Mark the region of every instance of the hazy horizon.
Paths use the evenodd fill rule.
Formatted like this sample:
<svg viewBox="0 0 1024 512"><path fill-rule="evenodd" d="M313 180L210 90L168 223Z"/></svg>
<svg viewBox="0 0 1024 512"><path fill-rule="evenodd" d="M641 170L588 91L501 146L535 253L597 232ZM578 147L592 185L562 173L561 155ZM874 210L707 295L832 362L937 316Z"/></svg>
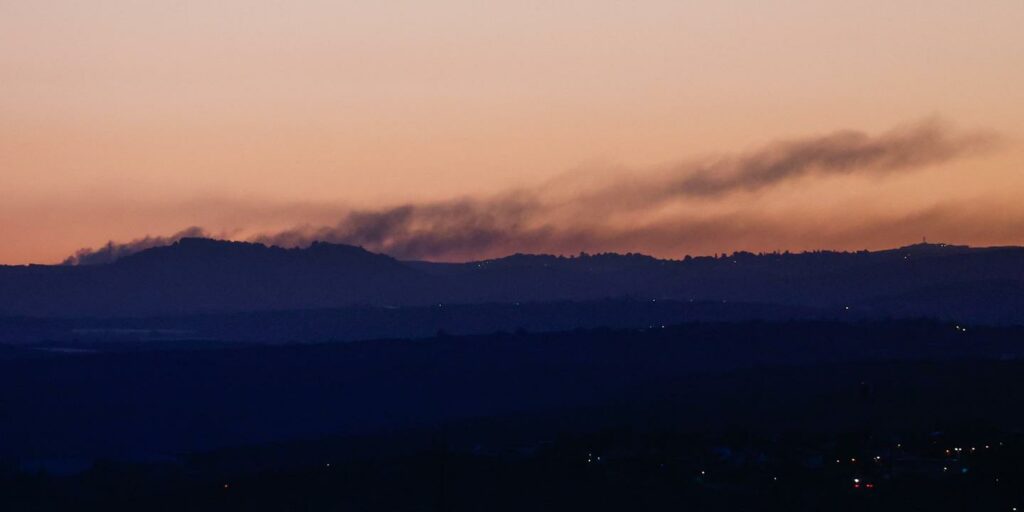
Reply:
<svg viewBox="0 0 1024 512"><path fill-rule="evenodd" d="M60 263L62 265L88 265L110 263L127 256L151 249L171 246L184 239L209 240L216 242L242 243L259 245L269 248L292 249L308 249L315 244L329 244L356 247L377 254L395 257L385 252L378 252L359 245L313 240L305 244L292 246L281 246L268 241L248 240L233 240L214 236L192 229L187 229L168 237L145 237L122 243L109 242L105 245L94 248L83 248ZM634 255L648 256L667 261L681 261L688 257L696 258L705 257L725 257L733 254L745 252L758 255L765 254L796 254L833 251L840 252L878 252L893 251L923 245L949 247L961 247L971 249L995 249L1020 246L982 246L950 243L924 238L893 246L873 249L836 250L827 248L807 249L800 251L779 250L775 251L748 251L742 250L726 251L704 254L688 254L657 256L637 251L616 251L591 253L584 251L569 253L518 252L501 255L491 259L499 259L518 255L535 256L550 256L572 258L584 255L592 256L605 254ZM440 260L395 258L401 261L418 261L444 263L470 263L483 260Z"/></svg>
<svg viewBox="0 0 1024 512"><path fill-rule="evenodd" d="M711 3L606 1L552 5L536 2L483 6L459 0L353 5L314 1L298 5L267 1L137 3L117 0L95 4L0 2L0 201L0 264L58 263L81 248L170 236L194 225L210 236L299 246L315 239L356 244L403 258L460 261L524 252L640 252L662 257L737 251L875 250L927 239L966 245L1020 245L1024 219L1023 193L1024 45L1024 4L1010 0L986 2L873 2L840 6L807 1Z"/></svg>

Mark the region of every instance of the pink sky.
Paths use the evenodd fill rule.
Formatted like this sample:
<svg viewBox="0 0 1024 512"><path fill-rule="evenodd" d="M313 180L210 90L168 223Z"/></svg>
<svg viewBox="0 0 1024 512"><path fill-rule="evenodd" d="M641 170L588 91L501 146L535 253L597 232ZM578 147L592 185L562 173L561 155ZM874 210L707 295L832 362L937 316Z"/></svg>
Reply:
<svg viewBox="0 0 1024 512"><path fill-rule="evenodd" d="M152 2L0 1L0 263L58 262L79 248L202 227L211 234L244 239L299 227L335 226L352 210L376 213L398 205L433 205L468 198L490 208L493 198L524 190L543 197L545 222L557 235L516 239L485 248L414 255L447 259L493 256L499 251L636 251L668 256L747 249L877 248L928 239L971 244L1024 244L1024 149L1024 3L1019 0L834 2L802 1L502 2L298 2L247 0ZM878 138L892 130L935 119L955 138L983 133L996 144L887 171L809 172L755 190L739 189L713 197L682 197L646 211L616 210L612 217L597 203L580 200L588 189L633 181L652 183L667 172L734 172L734 167L707 164L761 154L778 141L806 141L847 129Z"/></svg>

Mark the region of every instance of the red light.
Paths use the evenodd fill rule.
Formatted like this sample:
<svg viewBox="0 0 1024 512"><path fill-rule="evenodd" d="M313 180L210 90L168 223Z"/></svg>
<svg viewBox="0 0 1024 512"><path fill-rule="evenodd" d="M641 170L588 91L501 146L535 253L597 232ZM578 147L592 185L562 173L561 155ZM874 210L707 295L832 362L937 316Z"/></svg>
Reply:
<svg viewBox="0 0 1024 512"><path fill-rule="evenodd" d="M859 489L860 488L860 484L855 484L853 486L855 489Z"/></svg>
<svg viewBox="0 0 1024 512"><path fill-rule="evenodd" d="M874 487L875 486L871 483L867 483L869 484L866 484L866 488L870 489Z"/></svg>

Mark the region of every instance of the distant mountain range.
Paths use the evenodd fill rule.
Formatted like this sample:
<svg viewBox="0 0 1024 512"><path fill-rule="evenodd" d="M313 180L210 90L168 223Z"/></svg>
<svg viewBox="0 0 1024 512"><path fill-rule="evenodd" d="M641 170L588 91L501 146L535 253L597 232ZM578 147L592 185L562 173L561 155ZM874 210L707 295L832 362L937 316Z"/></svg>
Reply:
<svg viewBox="0 0 1024 512"><path fill-rule="evenodd" d="M168 246L149 249L105 265L58 265L0 266L0 316L52 318L113 318L348 308L355 306L387 309L462 304L514 304L518 302L591 301L613 298L642 301L753 303L812 309L833 315L918 316L973 322L1018 324L1024 322L1024 247L974 248L941 244L919 244L885 251L750 254L665 260L638 254L605 254L568 257L520 254L498 259L461 263L406 262L351 246L323 243L296 249L188 237Z"/></svg>

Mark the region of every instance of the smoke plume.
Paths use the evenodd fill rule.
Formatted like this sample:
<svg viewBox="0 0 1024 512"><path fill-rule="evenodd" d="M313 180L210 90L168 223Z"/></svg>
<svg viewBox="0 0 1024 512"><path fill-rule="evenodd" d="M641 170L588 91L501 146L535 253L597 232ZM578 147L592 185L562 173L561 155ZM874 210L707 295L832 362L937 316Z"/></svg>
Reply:
<svg viewBox="0 0 1024 512"><path fill-rule="evenodd" d="M753 151L682 163L662 170L640 173L599 183L584 176L575 178L580 186L547 186L516 190L488 197L466 197L434 202L414 202L385 208L346 211L334 226L301 226L275 233L261 233L250 240L285 247L304 246L314 241L352 244L405 259L471 259L520 252L565 252L634 243L638 250L658 236L716 237L718 233L735 232L738 226L766 225L766 219L723 215L712 218L689 215L664 215L679 205L714 205L731 195L754 194L795 184L799 180L856 174L878 180L896 173L914 172L986 149L997 140L992 134L957 132L931 119L876 135L850 130L772 143ZM125 244L110 243L97 251L83 250L68 259L67 264L106 263L144 248L171 243L181 237L203 234L200 228L191 228L169 237L148 237Z"/></svg>
<svg viewBox="0 0 1024 512"><path fill-rule="evenodd" d="M117 243L110 241L98 249L85 248L78 251L64 260L63 265L90 265L111 263L125 256L150 248L169 245L183 238L209 236L202 228L193 226L180 231L170 236L163 237L157 236L148 236L125 243Z"/></svg>

